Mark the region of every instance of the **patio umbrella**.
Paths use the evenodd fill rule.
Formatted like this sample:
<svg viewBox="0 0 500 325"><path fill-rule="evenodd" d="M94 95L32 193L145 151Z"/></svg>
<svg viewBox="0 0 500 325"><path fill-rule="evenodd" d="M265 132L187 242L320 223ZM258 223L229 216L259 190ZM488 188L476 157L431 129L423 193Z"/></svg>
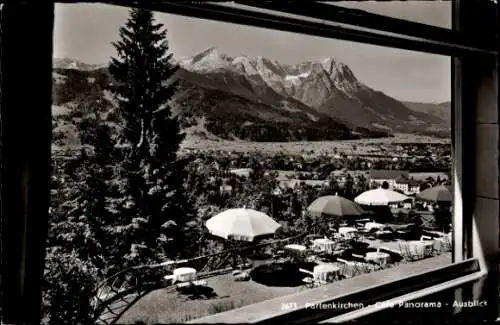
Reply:
<svg viewBox="0 0 500 325"><path fill-rule="evenodd" d="M264 213L252 209L240 208L238 209L230 209L218 214L211 218L206 223L206 227L211 234L228 240L235 240L252 242L257 237L273 234L282 226Z"/></svg>
<svg viewBox="0 0 500 325"><path fill-rule="evenodd" d="M307 209L309 213L313 216L319 217L323 214L340 217L349 216L360 216L366 212L356 203L340 196L336 195L335 196L327 196L319 197L309 205Z"/></svg>
<svg viewBox="0 0 500 325"><path fill-rule="evenodd" d="M371 206L386 206L390 204L390 203L399 202L403 201L409 198L409 197L400 193L390 190L379 188L378 189L370 190L363 193L356 197L354 201L359 204Z"/></svg>
<svg viewBox="0 0 500 325"><path fill-rule="evenodd" d="M439 185L425 190L417 194L416 197L423 200L435 202L450 202L453 200L453 196L451 190L451 186Z"/></svg>

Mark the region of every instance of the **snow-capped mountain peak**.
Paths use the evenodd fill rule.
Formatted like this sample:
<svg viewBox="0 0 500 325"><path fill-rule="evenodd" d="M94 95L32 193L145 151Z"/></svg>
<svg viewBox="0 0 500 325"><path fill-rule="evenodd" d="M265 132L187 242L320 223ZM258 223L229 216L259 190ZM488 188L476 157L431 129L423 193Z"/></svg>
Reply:
<svg viewBox="0 0 500 325"><path fill-rule="evenodd" d="M103 68L107 66L106 64L89 64L81 62L80 61L68 58L54 58L53 60L53 64L54 68L59 69L66 69L83 70L92 71L90 70L95 70Z"/></svg>
<svg viewBox="0 0 500 325"><path fill-rule="evenodd" d="M179 64L189 70L196 71L205 72L209 72L217 70L226 68L230 68L232 59L230 57L213 47L206 49L190 58L181 61Z"/></svg>
<svg viewBox="0 0 500 325"><path fill-rule="evenodd" d="M190 71L207 73L219 71L228 71L251 79L253 84L257 83L259 87L269 87L279 94L297 99L307 105L315 107L321 106L327 98L337 91L344 92L354 91L362 86L348 66L338 61L332 57L316 60L305 61L294 65L286 64L260 56L240 56L232 58L213 47L201 52L188 59L181 62L181 66ZM310 96L312 87L315 93L321 93L323 96Z"/></svg>

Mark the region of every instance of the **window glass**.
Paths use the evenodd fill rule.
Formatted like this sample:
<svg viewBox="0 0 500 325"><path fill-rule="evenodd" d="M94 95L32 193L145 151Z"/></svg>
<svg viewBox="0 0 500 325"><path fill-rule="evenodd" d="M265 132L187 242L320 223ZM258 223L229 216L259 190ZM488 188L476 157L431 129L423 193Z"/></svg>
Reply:
<svg viewBox="0 0 500 325"><path fill-rule="evenodd" d="M139 300L119 318L118 323L177 323L304 290L319 285L407 263L436 258L438 265L450 263L451 195L449 191L451 164L450 58L165 14L96 4L60 5L56 6L54 39L53 166L49 235L45 276L44 309L46 323L84 323L113 316L102 306L110 306L116 315L135 298ZM436 7L412 16L439 25L443 20L430 18L444 5L436 2ZM409 9L401 18L410 19ZM393 15L399 11L392 9L385 14Z"/></svg>
<svg viewBox="0 0 500 325"><path fill-rule="evenodd" d="M362 10L369 13L377 14L399 19L403 19L408 21L420 23L443 28L451 29L452 7L452 1L418 1L396 2L370 2L348 1L339 1L341 2L329 3L331 4L347 8Z"/></svg>

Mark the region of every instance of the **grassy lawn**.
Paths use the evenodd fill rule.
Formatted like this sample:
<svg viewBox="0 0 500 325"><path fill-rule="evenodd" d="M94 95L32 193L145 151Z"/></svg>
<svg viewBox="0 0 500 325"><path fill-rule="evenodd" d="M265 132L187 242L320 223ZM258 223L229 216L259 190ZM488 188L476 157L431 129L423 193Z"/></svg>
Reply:
<svg viewBox="0 0 500 325"><path fill-rule="evenodd" d="M161 289L153 291L144 297L131 307L121 318L117 323L124 324L133 324L139 320L148 324L161 323L179 323L236 308L277 297L286 295L303 290L299 287L271 287L260 284L253 281L239 282L234 282L231 274L226 274L207 279L209 288L210 286L218 296L214 298L206 299L191 300L168 289Z"/></svg>

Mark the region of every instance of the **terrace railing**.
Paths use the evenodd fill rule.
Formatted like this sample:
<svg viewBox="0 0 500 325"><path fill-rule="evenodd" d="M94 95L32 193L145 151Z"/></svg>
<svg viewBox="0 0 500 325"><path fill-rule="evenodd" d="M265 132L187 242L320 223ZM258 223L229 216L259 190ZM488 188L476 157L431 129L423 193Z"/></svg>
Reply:
<svg viewBox="0 0 500 325"><path fill-rule="evenodd" d="M148 293L156 289L174 287L163 281L163 276L170 271L180 266L189 266L201 271L196 275L200 279L207 278L230 272L236 265L240 265L245 262L245 258L240 254L245 250L251 250L273 245L279 245L298 240L305 237L308 233L304 233L299 235L282 239L268 241L253 245L242 247L234 247L220 252L183 260L172 261L156 264L135 266L122 270L107 278L97 285L97 294L94 298L94 322L98 324L104 324L108 325L115 324L126 311L139 300Z"/></svg>
<svg viewBox="0 0 500 325"><path fill-rule="evenodd" d="M153 290L161 288L174 288L163 280L163 276L180 266L188 266L199 270L197 277L201 279L212 277L221 274L228 273L236 267L245 263L244 252L270 246L279 249L287 244L307 240L311 235L307 232L281 239L271 240L247 246L234 247L220 252L177 261L169 261L157 264L136 266L125 269L111 276L98 284L96 297L94 299L94 307L95 323L114 325L128 309L145 295Z"/></svg>

